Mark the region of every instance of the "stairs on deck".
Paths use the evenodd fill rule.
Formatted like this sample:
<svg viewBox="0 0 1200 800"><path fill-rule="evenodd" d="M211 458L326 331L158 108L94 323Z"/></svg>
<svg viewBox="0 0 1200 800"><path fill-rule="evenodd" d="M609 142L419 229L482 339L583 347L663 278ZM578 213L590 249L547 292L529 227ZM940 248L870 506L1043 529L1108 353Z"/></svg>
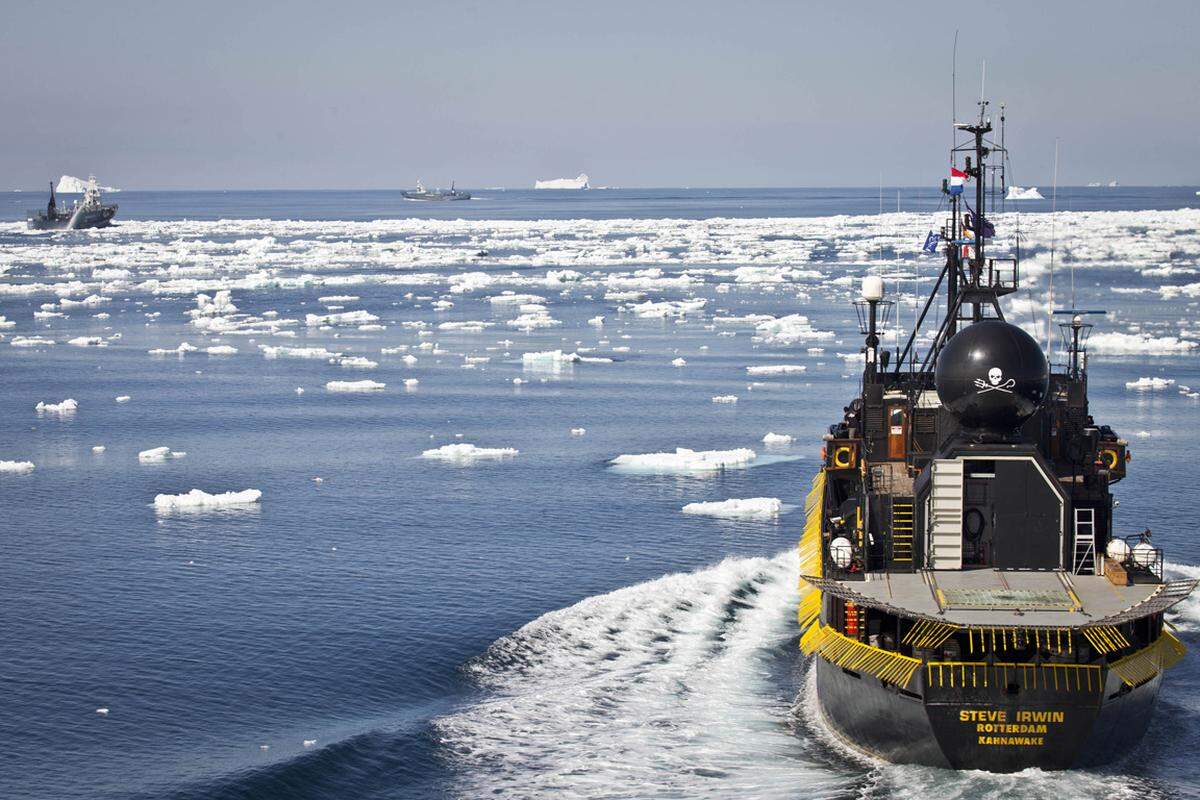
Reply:
<svg viewBox="0 0 1200 800"><path fill-rule="evenodd" d="M891 544L892 548L891 561L911 564L913 560L914 506L913 497L893 497L891 507Z"/></svg>

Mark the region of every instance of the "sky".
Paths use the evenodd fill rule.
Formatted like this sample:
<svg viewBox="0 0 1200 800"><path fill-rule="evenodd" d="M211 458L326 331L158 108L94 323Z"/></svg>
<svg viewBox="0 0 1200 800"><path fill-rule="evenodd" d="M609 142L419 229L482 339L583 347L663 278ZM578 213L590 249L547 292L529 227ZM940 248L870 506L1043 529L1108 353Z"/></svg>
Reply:
<svg viewBox="0 0 1200 800"><path fill-rule="evenodd" d="M98 175L102 184L141 189L397 188L422 180L429 185L527 187L536 179L588 173L595 186L855 186L936 184L945 170L951 138L953 39L958 30L958 118L973 115L984 62L991 109L1006 103L1013 183L1049 186L1058 139L1061 185L1114 180L1130 185L1200 183L1200 47L1200 3L1108 0L1086 2L786 2L671 0L408 2L404 0L135 2L5 0L0 40L0 188L33 188L62 174Z"/></svg>

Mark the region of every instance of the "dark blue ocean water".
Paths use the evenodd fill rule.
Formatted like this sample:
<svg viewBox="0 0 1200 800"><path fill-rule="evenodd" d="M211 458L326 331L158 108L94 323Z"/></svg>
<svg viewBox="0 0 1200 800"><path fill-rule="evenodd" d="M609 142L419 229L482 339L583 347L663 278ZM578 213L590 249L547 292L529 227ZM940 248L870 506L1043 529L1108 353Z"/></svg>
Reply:
<svg viewBox="0 0 1200 800"><path fill-rule="evenodd" d="M33 461L32 473L0 475L0 798L822 797L1080 795L1198 796L1189 754L1200 744L1196 659L1174 670L1144 750L1106 775L991 777L859 763L828 743L805 714L805 667L796 652L794 544L802 521L795 509L765 523L690 516L679 511L688 502L767 496L802 505L825 428L856 389L858 336L845 279L875 268L917 277L916 234L936 223L936 195L901 189L901 214L878 223L875 190L487 192L471 203L413 204L385 192L117 193L121 224L109 231L28 236L17 221L0 229L0 335L0 460ZM1193 189L1060 189L1059 245L1074 263L1079 304L1109 309L1097 331L1195 338L1195 295L1160 291L1164 284L1188 286L1200 265ZM1200 548L1191 532L1200 403L1179 390L1200 386L1198 355L1186 348L1169 354L1094 355L1092 412L1132 441L1131 477L1118 487L1122 527L1151 527L1177 571L1200 575ZM607 465L616 455L668 451L754 448L752 466L709 475L623 474ZM219 333L192 324L195 294L227 287L243 321L297 320L294 325ZM261 504L206 513L155 513L155 494L261 489ZM825 337L771 342L740 316L804 314ZM419 458L422 451L455 442L519 450L514 458L457 465ZM316 358L264 358L259 345L316 348L371 358L379 366L355 369ZM536 294L557 326L522 329L501 291ZM522 353L557 350L613 360L539 371L522 362ZM637 316L620 291L651 301L708 301L682 316ZM384 330L306 324L305 315L366 310ZM148 355L180 344L236 346L237 355ZM377 393L330 393L326 381L370 379L387 384ZM0 194L0 217L18 221L32 194ZM1176 619L1187 642L1200 642L1200 613L1191 605ZM732 271L748 265L798 273L766 283ZM747 365L805 365L802 374L748 376ZM1035 253L1043 204L1022 204ZM141 464L138 452L164 445L187 456ZM36 414L35 404L76 399L70 415ZM1176 381L1161 392L1126 389L1141 376ZM656 219L709 220L701 234ZM489 277L485 287L455 291L469 272ZM767 431L794 435L794 445L764 446ZM405 222L416 217L465 221L448 228ZM1173 226L1172 242L1153 238L1160 217ZM577 270L582 281L546 278L555 269ZM92 295L104 298L81 308L56 304ZM651 221L652 225L605 227L599 220ZM95 337L107 346L71 346L77 337ZM37 335L56 344L12 345ZM441 324L484 322L476 331Z"/></svg>

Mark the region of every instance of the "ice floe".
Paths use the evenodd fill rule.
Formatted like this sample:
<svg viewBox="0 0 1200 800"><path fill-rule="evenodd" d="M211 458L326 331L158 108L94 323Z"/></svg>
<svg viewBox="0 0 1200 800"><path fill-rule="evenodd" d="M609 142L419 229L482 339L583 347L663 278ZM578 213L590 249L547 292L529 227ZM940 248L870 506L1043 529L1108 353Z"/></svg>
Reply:
<svg viewBox="0 0 1200 800"><path fill-rule="evenodd" d="M107 342L102 337L90 337L82 336L68 340L67 344L79 347L102 347L107 346Z"/></svg>
<svg viewBox="0 0 1200 800"><path fill-rule="evenodd" d="M29 461L0 460L0 473L18 474L32 472L35 468L34 463Z"/></svg>
<svg viewBox="0 0 1200 800"><path fill-rule="evenodd" d="M78 408L78 404L76 400L72 398L68 398L58 403L48 403L40 400L34 408L40 414L51 414L66 415L74 413Z"/></svg>
<svg viewBox="0 0 1200 800"><path fill-rule="evenodd" d="M138 456L138 460L143 463L150 463L163 462L170 459L176 459L186 457L186 452L178 451L171 451L169 447L162 446L149 449L139 452Z"/></svg>
<svg viewBox="0 0 1200 800"><path fill-rule="evenodd" d="M1125 387L1130 390L1139 391L1159 391L1167 389L1175 384L1174 379L1167 379L1159 377L1140 377L1138 380L1125 383Z"/></svg>
<svg viewBox="0 0 1200 800"><path fill-rule="evenodd" d="M255 489L248 489L240 491L232 491L216 494L211 494L199 489L193 489L186 493L174 495L168 494L157 494L154 499L154 508L160 512L183 511L199 511L257 504L261 501L262 491Z"/></svg>
<svg viewBox="0 0 1200 800"><path fill-rule="evenodd" d="M379 317L364 310L346 312L323 315L307 314L304 321L308 327L355 325L378 321Z"/></svg>
<svg viewBox="0 0 1200 800"><path fill-rule="evenodd" d="M1169 355L1189 352L1200 346L1197 342L1170 336L1154 337L1145 333L1097 332L1088 339L1088 349L1093 353L1113 355Z"/></svg>
<svg viewBox="0 0 1200 800"><path fill-rule="evenodd" d="M699 502L689 503L682 508L683 514L701 515L729 519L758 520L770 520L779 516L783 509L783 503L777 498L758 497L760 498L732 499L721 501Z"/></svg>
<svg viewBox="0 0 1200 800"><path fill-rule="evenodd" d="M783 365L747 366L746 371L749 375L762 376L767 376L793 374L804 373L807 369L806 365Z"/></svg>
<svg viewBox="0 0 1200 800"><path fill-rule="evenodd" d="M420 457L425 459L438 460L462 464L480 461L493 461L513 458L519 454L518 450L511 448L483 448L467 443L455 443L423 451Z"/></svg>
<svg viewBox="0 0 1200 800"><path fill-rule="evenodd" d="M735 395L719 395L711 398L711 402L717 404L736 404L739 398Z"/></svg>
<svg viewBox="0 0 1200 800"><path fill-rule="evenodd" d="M378 382L371 380L360 380L358 381L330 381L325 384L325 390L332 392L340 392L347 393L380 391L386 388L386 383Z"/></svg>
<svg viewBox="0 0 1200 800"><path fill-rule="evenodd" d="M620 455L610 461L610 465L622 471L662 473L688 473L716 471L747 466L758 457L753 450L746 448L718 451L719 450L701 451L678 447L674 452L665 452L641 454L626 454Z"/></svg>
<svg viewBox="0 0 1200 800"><path fill-rule="evenodd" d="M769 431L761 440L764 444L771 445L786 445L791 444L794 440L793 436L785 434L777 434Z"/></svg>

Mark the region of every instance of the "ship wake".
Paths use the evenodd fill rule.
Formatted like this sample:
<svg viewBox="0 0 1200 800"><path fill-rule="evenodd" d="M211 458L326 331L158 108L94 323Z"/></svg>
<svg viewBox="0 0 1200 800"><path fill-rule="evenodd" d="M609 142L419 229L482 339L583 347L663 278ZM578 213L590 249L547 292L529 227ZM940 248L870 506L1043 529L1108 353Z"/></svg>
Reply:
<svg viewBox="0 0 1200 800"><path fill-rule="evenodd" d="M797 735L792 714L799 662L795 641L796 555L791 550L774 558L737 558L693 573L673 575L587 599L571 607L547 614L497 642L468 668L485 692L482 700L436 722L438 736L458 768L463 797L498 791L508 796L605 797L685 796L692 797L793 797L799 783L810 797L844 797L847 776L813 758L809 739Z"/></svg>

